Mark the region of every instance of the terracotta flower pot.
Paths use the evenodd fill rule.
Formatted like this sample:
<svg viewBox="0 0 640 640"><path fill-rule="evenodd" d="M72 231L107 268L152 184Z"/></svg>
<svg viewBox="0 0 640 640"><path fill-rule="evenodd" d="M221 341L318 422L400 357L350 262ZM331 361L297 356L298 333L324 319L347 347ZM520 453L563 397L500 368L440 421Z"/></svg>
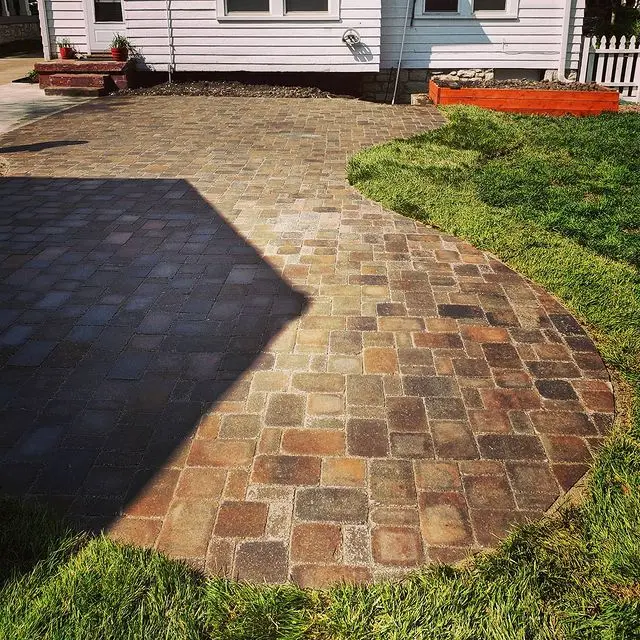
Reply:
<svg viewBox="0 0 640 640"><path fill-rule="evenodd" d="M122 48L111 48L111 54L113 59L117 61L126 61L128 58L128 49L124 47Z"/></svg>
<svg viewBox="0 0 640 640"><path fill-rule="evenodd" d="M73 48L71 47L60 47L59 50L59 54L60 58L65 60L69 60L74 58L75 52Z"/></svg>

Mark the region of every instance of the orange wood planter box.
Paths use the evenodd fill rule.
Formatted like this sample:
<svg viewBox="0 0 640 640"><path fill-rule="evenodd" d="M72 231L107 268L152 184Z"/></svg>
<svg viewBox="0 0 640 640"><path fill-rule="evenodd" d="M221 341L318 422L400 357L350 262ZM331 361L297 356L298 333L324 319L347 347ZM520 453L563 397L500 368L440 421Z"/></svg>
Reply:
<svg viewBox="0 0 640 640"><path fill-rule="evenodd" d="M603 88L593 91L548 90L544 89L486 88L461 85L459 89L441 86L431 80L429 84L429 97L435 105L464 104L473 105L499 111L547 115L598 115L605 111L617 112L619 108L619 94L615 89Z"/></svg>

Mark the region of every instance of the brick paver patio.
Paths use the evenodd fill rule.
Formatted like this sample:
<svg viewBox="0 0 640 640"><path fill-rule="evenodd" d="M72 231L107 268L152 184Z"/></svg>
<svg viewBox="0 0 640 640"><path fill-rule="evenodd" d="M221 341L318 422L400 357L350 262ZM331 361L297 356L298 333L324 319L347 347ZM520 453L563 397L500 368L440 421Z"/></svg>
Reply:
<svg viewBox="0 0 640 640"><path fill-rule="evenodd" d="M360 147L440 125L439 113L427 108L392 107L355 101L210 98L128 98L94 102L28 126L1 139L11 176L0 180L2 311L0 394L3 409L1 489L46 500L86 525L109 528L114 536L158 548L205 568L251 580L321 585L340 579L366 580L400 574L428 561L454 561L474 549L493 545L512 523L538 517L583 474L612 417L613 401L606 369L584 331L559 303L490 256L457 239L390 212L362 198L345 183L345 159Z"/></svg>

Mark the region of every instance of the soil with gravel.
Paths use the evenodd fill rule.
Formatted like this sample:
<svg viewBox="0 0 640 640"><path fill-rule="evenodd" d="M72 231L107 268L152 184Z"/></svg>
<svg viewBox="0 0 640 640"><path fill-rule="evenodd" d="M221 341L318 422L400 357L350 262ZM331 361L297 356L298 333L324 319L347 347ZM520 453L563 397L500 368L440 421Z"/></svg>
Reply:
<svg viewBox="0 0 640 640"><path fill-rule="evenodd" d="M609 89L596 83L564 83L556 81L539 81L512 79L510 80L488 80L484 81L464 80L457 81L445 80L434 78L434 82L440 87L453 88L485 88L498 89L502 88L507 89L533 89L550 90L573 91L600 91Z"/></svg>
<svg viewBox="0 0 640 640"><path fill-rule="evenodd" d="M146 87L142 87L120 91L118 95L177 96L222 96L245 97L294 98L354 98L350 95L341 95L314 87L258 84L235 81L190 81L192 82L167 83Z"/></svg>

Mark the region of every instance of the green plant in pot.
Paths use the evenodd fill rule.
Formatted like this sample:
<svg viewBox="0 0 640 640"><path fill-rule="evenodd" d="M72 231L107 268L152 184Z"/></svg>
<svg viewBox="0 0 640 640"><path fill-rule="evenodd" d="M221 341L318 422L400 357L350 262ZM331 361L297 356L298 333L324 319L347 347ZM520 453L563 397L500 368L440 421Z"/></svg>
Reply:
<svg viewBox="0 0 640 640"><path fill-rule="evenodd" d="M111 42L111 54L113 59L119 61L126 61L128 58L130 47L131 47L130 42L125 36L116 33Z"/></svg>
<svg viewBox="0 0 640 640"><path fill-rule="evenodd" d="M66 60L73 59L75 56L75 50L69 38L64 38L58 41L59 55L60 58Z"/></svg>

